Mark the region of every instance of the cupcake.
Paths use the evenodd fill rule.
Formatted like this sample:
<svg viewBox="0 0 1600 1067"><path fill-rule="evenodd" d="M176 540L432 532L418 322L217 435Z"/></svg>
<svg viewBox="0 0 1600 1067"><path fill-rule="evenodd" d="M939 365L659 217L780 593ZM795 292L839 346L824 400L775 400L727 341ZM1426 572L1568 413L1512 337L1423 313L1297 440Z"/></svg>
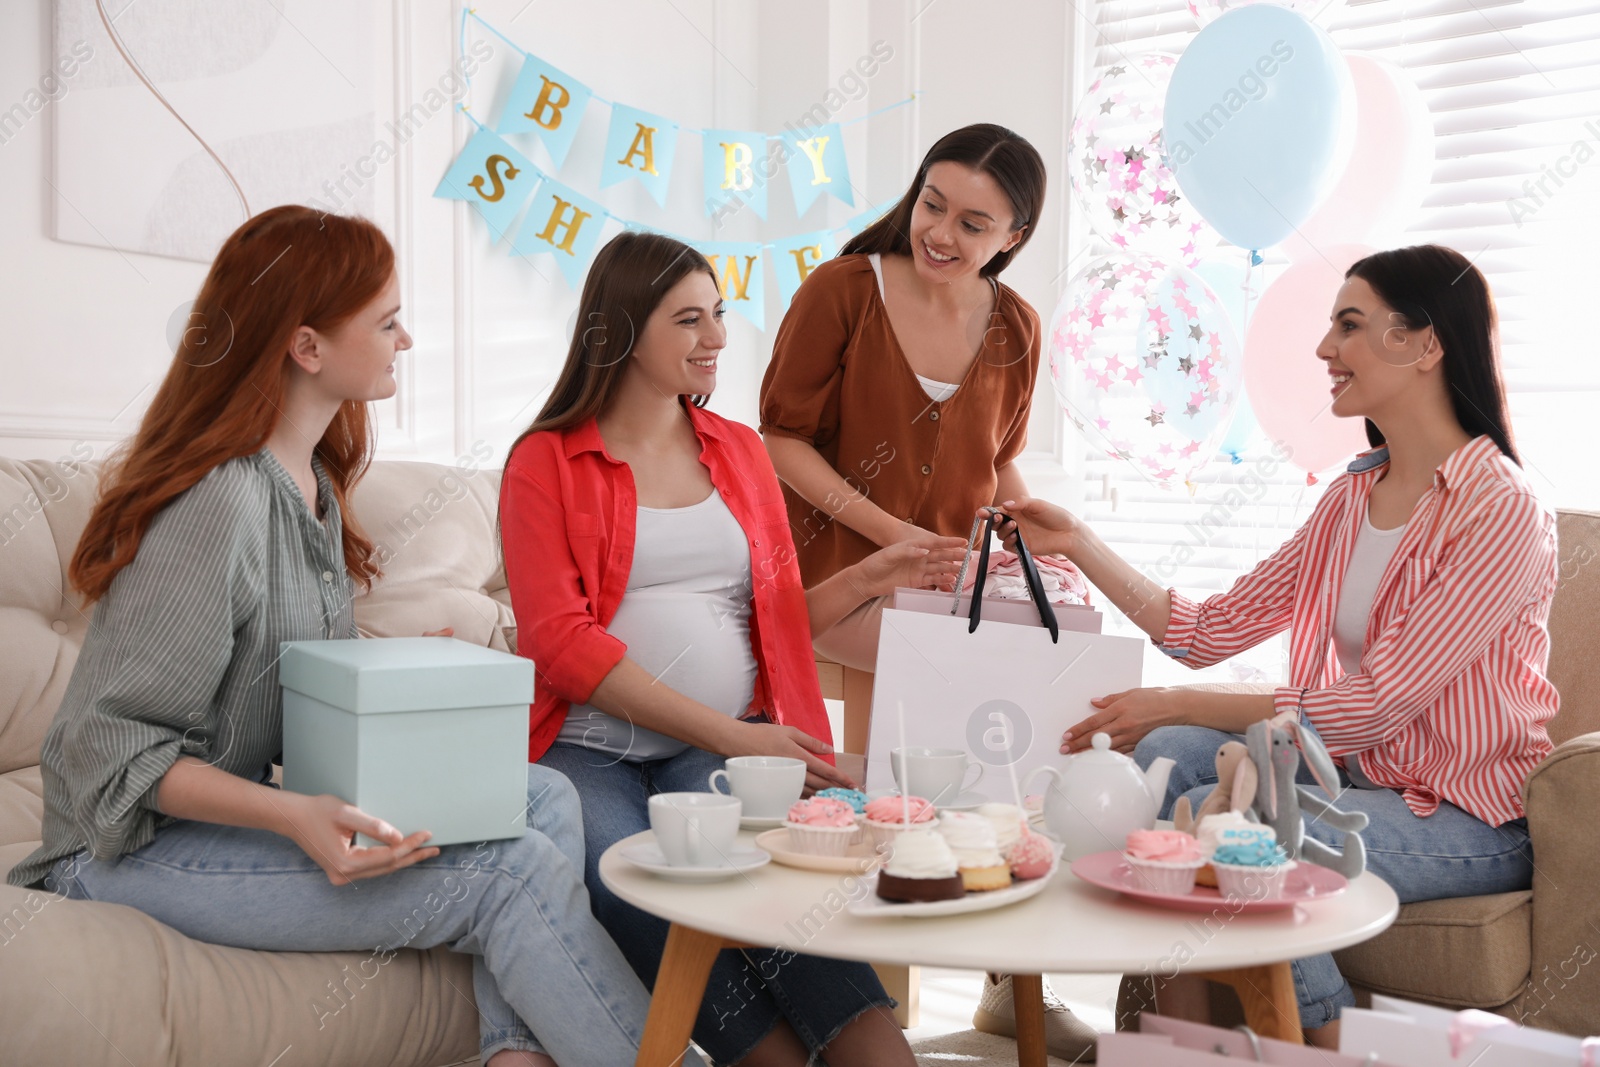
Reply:
<svg viewBox="0 0 1600 1067"><path fill-rule="evenodd" d="M1042 834L1027 828L1012 848L1008 857L1013 876L1020 880L1029 880L1043 877L1049 873L1054 863L1055 856L1053 843Z"/></svg>
<svg viewBox="0 0 1600 1067"><path fill-rule="evenodd" d="M800 853L821 856L845 856L858 828L853 810L847 803L833 798L814 797L796 802L788 811L785 823L791 845Z"/></svg>
<svg viewBox="0 0 1600 1067"><path fill-rule="evenodd" d="M863 791L840 787L831 787L818 791L814 796L823 798L834 799L849 804L854 812L858 815L863 815L867 802L867 795Z"/></svg>
<svg viewBox="0 0 1600 1067"><path fill-rule="evenodd" d="M945 811L939 815L938 828L954 856L966 891L984 891L1007 888L1012 882L1010 868L997 847L995 829L990 820L981 814Z"/></svg>
<svg viewBox="0 0 1600 1067"><path fill-rule="evenodd" d="M897 902L924 902L961 898L965 892L963 880L958 871L956 860L942 835L925 826L893 833L893 850L877 877L876 893L881 899Z"/></svg>
<svg viewBox="0 0 1600 1067"><path fill-rule="evenodd" d="M1249 843L1260 840L1276 843L1276 835L1271 827L1250 821L1241 812L1232 811L1208 816L1202 819L1194 831L1203 857L1208 862L1197 871L1196 883L1213 887L1218 885L1215 871L1210 862L1213 854L1220 845L1234 843Z"/></svg>
<svg viewBox="0 0 1600 1067"><path fill-rule="evenodd" d="M1123 855L1132 868L1138 886L1148 891L1176 895L1187 894L1193 890L1198 869L1206 863L1195 837L1178 831L1154 830L1134 830L1128 834Z"/></svg>
<svg viewBox="0 0 1600 1067"><path fill-rule="evenodd" d="M995 828L998 849L1003 857L1009 857L1010 850L1021 838L1026 822L1026 817L1022 809L1014 805L993 802L980 805L977 810L978 814L988 819Z"/></svg>
<svg viewBox="0 0 1600 1067"><path fill-rule="evenodd" d="M905 797L896 795L879 797L868 802L864 810L866 825L877 847L891 846L896 835L917 825L934 823L936 815L934 806L925 799L913 796Z"/></svg>
<svg viewBox="0 0 1600 1067"><path fill-rule="evenodd" d="M1277 899L1282 896L1288 872L1294 865L1277 842L1258 839L1247 843L1228 843L1220 845L1212 855L1212 864L1216 871L1219 891L1225 898L1237 898L1253 901Z"/></svg>

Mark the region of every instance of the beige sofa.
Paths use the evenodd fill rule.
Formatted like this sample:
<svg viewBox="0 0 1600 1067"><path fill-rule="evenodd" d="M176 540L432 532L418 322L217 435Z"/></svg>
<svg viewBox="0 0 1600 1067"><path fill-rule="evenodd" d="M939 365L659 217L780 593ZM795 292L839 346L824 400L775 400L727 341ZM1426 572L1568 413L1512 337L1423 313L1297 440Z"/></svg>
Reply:
<svg viewBox="0 0 1600 1067"><path fill-rule="evenodd" d="M125 1067L130 1064L419 1067L476 1061L478 1028L469 958L443 949L399 952L379 969L366 953L264 953L198 943L126 906L74 901L0 884L0 1064ZM93 501L98 464L0 461L0 872L8 870L38 846L42 811L39 751L86 634L88 618L64 592L68 562ZM358 487L353 504L369 535L385 549L385 578L356 604L361 630L376 636L411 635L451 625L459 638L506 650L515 630L496 546L497 471L380 461Z"/></svg>

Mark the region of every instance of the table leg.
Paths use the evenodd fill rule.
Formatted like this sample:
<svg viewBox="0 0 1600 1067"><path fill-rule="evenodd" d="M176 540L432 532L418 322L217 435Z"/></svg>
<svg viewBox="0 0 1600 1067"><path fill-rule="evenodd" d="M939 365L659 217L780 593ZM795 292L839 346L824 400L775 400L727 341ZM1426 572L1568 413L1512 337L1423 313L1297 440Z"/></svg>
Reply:
<svg viewBox="0 0 1600 1067"><path fill-rule="evenodd" d="M1207 972L1198 976L1227 984L1236 990L1243 1008L1247 1025L1259 1035L1295 1044L1304 1044L1291 967L1288 961L1270 964Z"/></svg>
<svg viewBox="0 0 1600 1067"><path fill-rule="evenodd" d="M692 1029L716 956L729 943L720 937L674 923L670 926L635 1067L678 1067L690 1041Z"/></svg>
<svg viewBox="0 0 1600 1067"><path fill-rule="evenodd" d="M1047 1056L1044 1031L1044 1008L1042 975L1012 974L1012 982L1018 1061L1019 1067L1045 1067Z"/></svg>

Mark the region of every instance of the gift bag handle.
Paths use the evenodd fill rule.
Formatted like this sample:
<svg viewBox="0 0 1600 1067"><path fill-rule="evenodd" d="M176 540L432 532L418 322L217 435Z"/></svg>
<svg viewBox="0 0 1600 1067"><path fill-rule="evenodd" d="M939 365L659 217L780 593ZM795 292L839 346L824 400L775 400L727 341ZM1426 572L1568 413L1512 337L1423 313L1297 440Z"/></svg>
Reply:
<svg viewBox="0 0 1600 1067"><path fill-rule="evenodd" d="M981 619L981 607L990 554L990 536L1007 517L997 510L991 509L986 516L978 519L975 525L981 545L978 569L975 578L969 613L969 633L976 631ZM1059 626L1055 613L1047 598L1034 560L1024 542L1019 528L1016 538L1016 551L1031 598L1039 613L1041 624L1050 632L1052 643L1059 642Z"/></svg>

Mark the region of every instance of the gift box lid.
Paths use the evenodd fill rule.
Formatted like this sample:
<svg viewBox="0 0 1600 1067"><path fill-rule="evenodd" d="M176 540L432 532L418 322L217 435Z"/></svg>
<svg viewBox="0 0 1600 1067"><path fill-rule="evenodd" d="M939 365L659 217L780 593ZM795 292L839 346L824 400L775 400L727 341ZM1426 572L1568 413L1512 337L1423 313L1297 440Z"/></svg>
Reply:
<svg viewBox="0 0 1600 1067"><path fill-rule="evenodd" d="M534 665L529 659L447 637L409 637L320 640L281 643L279 682L284 688L357 714L530 704L534 695Z"/></svg>

